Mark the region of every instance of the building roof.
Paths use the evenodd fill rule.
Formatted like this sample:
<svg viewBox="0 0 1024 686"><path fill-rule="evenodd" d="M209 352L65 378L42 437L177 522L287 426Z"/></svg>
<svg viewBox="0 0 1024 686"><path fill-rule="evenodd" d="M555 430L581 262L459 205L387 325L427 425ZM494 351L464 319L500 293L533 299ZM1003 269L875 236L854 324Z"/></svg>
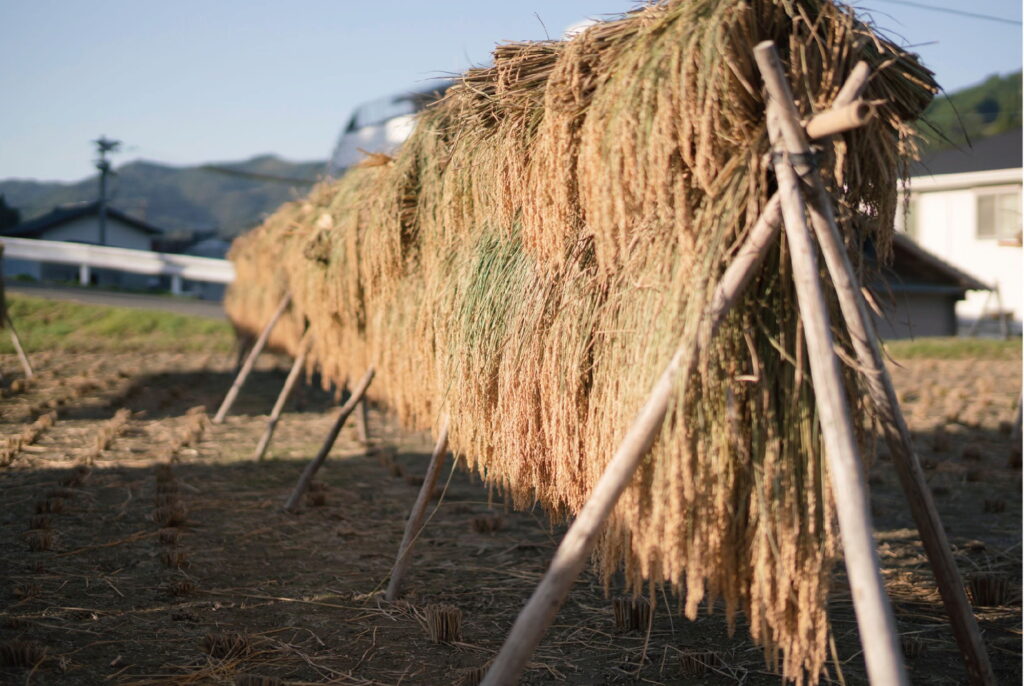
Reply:
<svg viewBox="0 0 1024 686"><path fill-rule="evenodd" d="M922 159L911 166L911 176L929 176L943 174L974 172L1022 167L1022 144L1024 140L1021 128L1000 134L972 141L972 146L941 150L925 155Z"/></svg>
<svg viewBox="0 0 1024 686"><path fill-rule="evenodd" d="M962 297L967 290L991 290L991 286L955 267L941 258L926 250L904 234L896 233L893 242L893 259L891 265L882 268L884 287L894 292L944 292ZM873 258L874 252L869 245L868 254Z"/></svg>
<svg viewBox="0 0 1024 686"><path fill-rule="evenodd" d="M38 238L47 231L54 228L86 216L98 215L99 209L99 201L59 206L44 215L9 228L3 232L4 235L27 238ZM117 209L108 205L106 211L107 217L118 221L149 235L159 235L164 232L158 228L136 218L132 217Z"/></svg>

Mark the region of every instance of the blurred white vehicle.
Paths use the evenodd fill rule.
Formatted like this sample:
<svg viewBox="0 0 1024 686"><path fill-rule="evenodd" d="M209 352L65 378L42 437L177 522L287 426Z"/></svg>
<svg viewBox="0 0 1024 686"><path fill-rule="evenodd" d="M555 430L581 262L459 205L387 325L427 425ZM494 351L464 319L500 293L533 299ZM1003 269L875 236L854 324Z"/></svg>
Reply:
<svg viewBox="0 0 1024 686"><path fill-rule="evenodd" d="M368 102L356 108L340 135L328 165L327 172L332 178L364 159L367 153L379 153L390 154L411 135L415 122L415 114L441 97L452 84L451 80L432 81L429 86Z"/></svg>

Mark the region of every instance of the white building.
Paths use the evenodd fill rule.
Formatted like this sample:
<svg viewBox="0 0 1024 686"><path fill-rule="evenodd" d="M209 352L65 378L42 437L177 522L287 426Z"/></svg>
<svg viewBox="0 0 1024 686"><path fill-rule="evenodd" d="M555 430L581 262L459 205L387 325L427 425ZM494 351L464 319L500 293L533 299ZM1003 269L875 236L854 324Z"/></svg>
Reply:
<svg viewBox="0 0 1024 686"><path fill-rule="evenodd" d="M1006 320L1012 330L1019 332L1024 305L1022 301L1021 201L1022 183L1022 132L1018 130L974 142L972 149L938 151L928 156L915 166L907 191L908 211L900 223L905 233L925 249L990 286L992 291L970 290L965 299L957 304L956 313L963 332L979 319L991 330L993 321Z"/></svg>
<svg viewBox="0 0 1024 686"><path fill-rule="evenodd" d="M47 214L12 227L3 233L8 236L55 241L101 244L100 233L99 202L91 202L57 207ZM107 205L103 245L140 250L152 250L153 240L163 232L159 229ZM39 281L64 282L76 282L80 280L80 270L75 266L16 259L4 259L4 275L9 278L24 277ZM94 269L89 272L89 281L94 284L132 288L145 288L150 285L151 277L105 269Z"/></svg>

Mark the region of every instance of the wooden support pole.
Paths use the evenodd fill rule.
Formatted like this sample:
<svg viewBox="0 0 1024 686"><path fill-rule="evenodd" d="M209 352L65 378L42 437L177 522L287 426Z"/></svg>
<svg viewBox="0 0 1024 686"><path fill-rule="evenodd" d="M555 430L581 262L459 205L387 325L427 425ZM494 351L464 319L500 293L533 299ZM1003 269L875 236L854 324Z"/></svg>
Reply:
<svg viewBox="0 0 1024 686"><path fill-rule="evenodd" d="M411 563L413 547L421 531L427 507L431 499L447 450L449 423L446 417L435 446L420 490L407 522L404 533L390 577L385 597L389 601L396 600L400 592L403 579Z"/></svg>
<svg viewBox="0 0 1024 686"><path fill-rule="evenodd" d="M288 512L294 512L302 496L308 488L309 484L325 460L338 436L346 420L364 395L374 376L375 372L374 368L370 367L360 381L347 401L342 405L339 414L321 448L317 455L307 466L301 475L293 491L284 505L284 510Z"/></svg>
<svg viewBox="0 0 1024 686"><path fill-rule="evenodd" d="M676 394L683 394L698 357L699 345L713 338L726 314L743 293L748 283L762 263L778 232L781 219L781 205L776 195L768 203L739 251L723 275L706 309L697 335L690 344L682 343L676 351L633 421L587 501L563 538L545 575L516 620L506 640L480 686L514 686L540 641L585 565L610 514L659 432L671 398Z"/></svg>
<svg viewBox="0 0 1024 686"><path fill-rule="evenodd" d="M908 685L892 610L886 594L875 547L866 484L861 468L849 406L845 395L842 373L833 349L830 319L819 274L816 249L806 222L805 207L797 174L791 164L802 159L790 154L775 158L774 165L783 207L784 222L819 417L839 523L845 562L869 678L874 684ZM782 121L792 127L796 111L786 78L773 43L766 40L755 48L755 56L768 92L768 127L773 146L780 152L785 149L781 133Z"/></svg>
<svg viewBox="0 0 1024 686"><path fill-rule="evenodd" d="M34 377L34 372L27 355L23 347L14 325L8 313L5 316L10 331L12 343L22 366L26 379L30 379Z"/></svg>
<svg viewBox="0 0 1024 686"><path fill-rule="evenodd" d="M222 423L235 401L241 388L255 364L256 360L264 347L275 325L290 303L291 298L290 294L286 294L254 344L227 394L212 421L215 425Z"/></svg>
<svg viewBox="0 0 1024 686"><path fill-rule="evenodd" d="M919 532L972 684L995 684L995 679L986 650L929 487L926 482L890 376L886 368L876 332L836 223L832 203L819 173L809 165L796 167L806 186L811 224L825 260L858 360L859 368L881 423L896 471ZM806 160L810 147L799 126L794 124L795 107L780 122L782 139L792 159Z"/></svg>
<svg viewBox="0 0 1024 686"><path fill-rule="evenodd" d="M369 443L370 438L368 428L368 402L365 397L359 404L356 410L356 424L358 440L365 445Z"/></svg>
<svg viewBox="0 0 1024 686"><path fill-rule="evenodd" d="M304 368L309 349L309 330L307 330L299 344L299 353L295 359L277 399L270 415L264 432L260 439L254 452L253 459L257 461L262 461L268 448L277 424L292 391Z"/></svg>

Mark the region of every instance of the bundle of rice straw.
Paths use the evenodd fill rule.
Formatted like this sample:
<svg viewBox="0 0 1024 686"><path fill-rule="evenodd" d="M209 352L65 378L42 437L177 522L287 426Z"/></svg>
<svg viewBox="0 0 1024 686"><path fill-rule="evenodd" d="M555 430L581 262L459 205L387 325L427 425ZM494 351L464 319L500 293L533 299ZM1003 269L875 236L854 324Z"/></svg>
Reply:
<svg viewBox="0 0 1024 686"><path fill-rule="evenodd" d="M276 331L274 344L293 351L307 320L313 339L311 358L327 378L341 383L376 365L375 399L388 405L409 428L436 427L442 412L451 414L451 449L523 507L539 501L557 515L571 516L579 510L680 339L691 336L710 292L774 190L760 81L751 50L762 39L777 42L804 115L827 108L857 60L866 60L875 71L864 97L884 102L874 123L828 142L822 153L824 170L854 262L869 239L884 256L891 239L897 184L915 147L909 122L925 108L936 90L929 71L856 18L852 11L826 0L677 0L656 4L590 28L568 41L506 44L495 49L493 66L468 71L437 105L421 114L414 134L389 163L359 168L284 207L231 249L238 276L225 305L238 327L256 332L286 292L293 294L292 314ZM686 615L695 618L700 602L720 598L731 621L742 610L753 637L781 660L786 677L817 679L827 654L826 594L838 551L833 509L788 259L780 243L703 357L686 394L675 397L657 442L615 511L595 557L605 574L623 567L635 590L647 579L671 584L684 594ZM856 412L865 411L856 373L846 370L847 393ZM849 334L836 324L838 344L848 346Z"/></svg>

